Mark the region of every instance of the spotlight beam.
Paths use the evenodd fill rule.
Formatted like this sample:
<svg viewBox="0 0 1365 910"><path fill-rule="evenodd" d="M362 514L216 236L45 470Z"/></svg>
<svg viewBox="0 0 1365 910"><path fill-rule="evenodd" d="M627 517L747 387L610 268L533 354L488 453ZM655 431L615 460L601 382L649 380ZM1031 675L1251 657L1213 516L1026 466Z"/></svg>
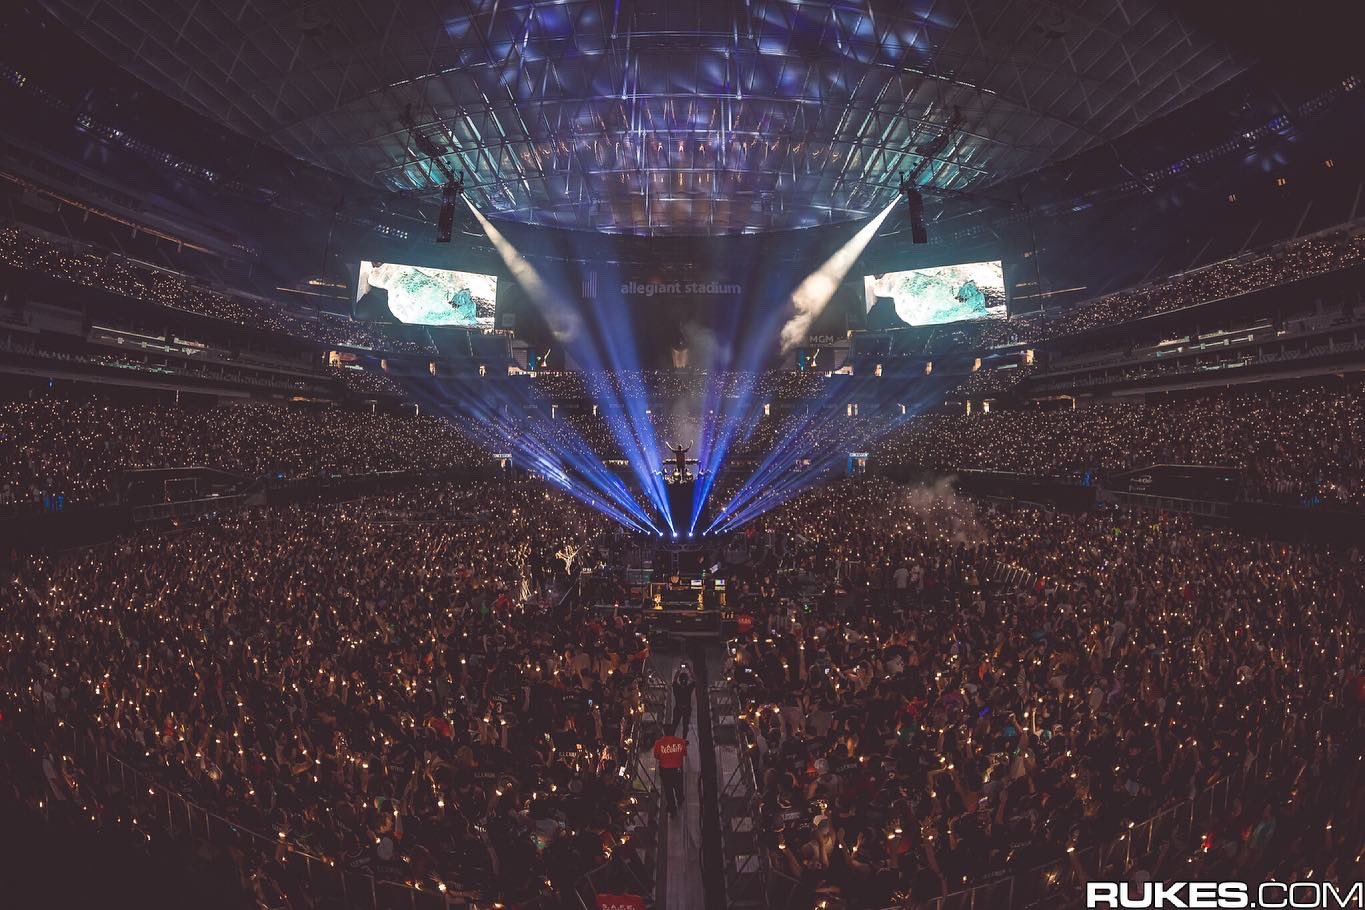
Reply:
<svg viewBox="0 0 1365 910"><path fill-rule="evenodd" d="M603 464L571 426L549 426L547 420L536 418L534 403L514 385L481 380L474 382L453 378L445 389L454 388L456 395L445 394L440 400L423 394L430 409L439 413L456 413L471 425L488 428L499 445L513 452L521 463L533 469L572 495L624 525L647 533L659 531L618 477ZM502 413L504 407L525 416L526 423L520 427L510 423Z"/></svg>
<svg viewBox="0 0 1365 910"><path fill-rule="evenodd" d="M831 416L830 412L844 406L859 389L845 388L842 380L834 379L824 398L813 401L804 413L789 416L778 439L754 471L726 505L726 514L733 514L763 492L772 480L789 470L801 453L801 449L806 443L805 432L817 421Z"/></svg>
<svg viewBox="0 0 1365 910"><path fill-rule="evenodd" d="M562 343L568 342L579 334L581 322L577 313L549 288L538 271L473 204L468 197L462 197L472 212L512 276L540 307L555 338Z"/></svg>
<svg viewBox="0 0 1365 910"><path fill-rule="evenodd" d="M760 465L723 508L704 533L714 530L731 531L775 507L820 480L846 456L846 452L826 446L822 448L819 440L811 441L809 449L803 449L805 432L816 420L833 416L868 388L881 381L869 377L854 385L836 390L814 403L807 412L788 422L781 437ZM934 399L943 384L915 376L882 393L881 400L914 398L916 402L905 414L878 426L868 426L865 435L858 440L860 447L869 446L921 412L924 404ZM795 462L805 451L812 463L802 471L792 470Z"/></svg>
<svg viewBox="0 0 1365 910"><path fill-rule="evenodd" d="M741 343L730 347L716 346L708 369L700 416L702 423L698 456L700 476L695 489L689 524L689 534L695 530L735 438L748 439L761 419L761 406L771 399L756 395L756 385L759 373L766 365L774 350L765 344ZM741 308L732 308L721 329L729 339L753 338L766 339L774 337L784 314L780 308L761 309L754 325L741 326ZM732 397L726 395L726 371L735 377Z"/></svg>
<svg viewBox="0 0 1365 910"><path fill-rule="evenodd" d="M466 197L466 202L511 274L541 309L552 332L558 341L573 349L585 363L603 362L591 339L584 340L581 319L576 311L551 290L538 271ZM614 401L627 416L634 438L609 420L611 428L637 479L653 505L670 529L674 529L665 491L654 469L657 453L643 443L653 435L643 431L641 417L634 414L625 400ZM619 344L608 344L606 353L613 369L625 370ZM620 324L621 319L612 319L599 311L597 321L603 329Z"/></svg>
<svg viewBox="0 0 1365 910"><path fill-rule="evenodd" d="M804 279L793 292L791 298L795 313L782 328L780 336L783 354L787 354L800 345L817 318L823 311L854 264L873 238L883 222L900 201L897 196L818 268Z"/></svg>
<svg viewBox="0 0 1365 910"><path fill-rule="evenodd" d="M634 342L630 335L630 318L623 305L617 300L612 312L606 312L601 301L594 302L594 332L585 334L578 312L551 290L538 271L466 197L466 202L511 274L540 308L556 339L567 346L584 365L605 364L618 373L639 368L634 353ZM636 403L612 392L609 401L598 402L626 416L625 426L609 419L608 424L643 491L671 531L676 531L662 480L658 473L657 443L647 417ZM603 347L599 351L596 339L584 335L600 335Z"/></svg>
<svg viewBox="0 0 1365 910"><path fill-rule="evenodd" d="M703 394L698 455L699 474L688 515L674 517L661 473L657 434L645 402L609 381L592 391L594 400L606 411L607 428L626 459L639 489L672 535L677 535L681 525L693 535L734 439L752 434L759 402L754 383L769 347L742 344L738 357L725 356L739 367L731 395L725 394L729 363L714 355ZM631 313L619 294L593 295L588 313L591 331L584 332L580 312L553 292L536 269L467 198L468 205L510 272L542 310L553 334L585 368L605 374L632 375L640 369ZM517 403L532 422L531 431L519 434L496 413L488 420L527 461L563 488L576 488L574 476L589 486L576 492L626 526L662 533L632 494L571 427L532 419L536 408ZM803 413L788 420L781 434L755 470L706 529L737 526L819 479L837 457L808 434L812 425L833 415L834 396L844 396L839 406L861 387L838 383ZM893 200L795 287L786 313L774 310L759 338L775 331L783 355L799 345L898 201ZM792 466L802 456L812 463L808 470L794 473ZM479 410L467 397L456 409ZM598 506L597 493L608 501Z"/></svg>
<svg viewBox="0 0 1365 910"><path fill-rule="evenodd" d="M814 271L805 277L790 295L792 314L779 331L780 350L784 356L800 344L834 295L838 287L896 205L898 200L892 200ZM705 534L757 498L761 499L769 483L797 458L803 435L811 423L822 416L826 401L810 409L804 417L789 422L782 435L751 476L741 487L712 522ZM740 406L728 410L715 434L716 445L704 447L702 458L707 461L714 454L716 466L722 461L742 420L751 413L748 405L752 403L752 377L741 380ZM697 522L714 479L699 489L693 505L692 523Z"/></svg>

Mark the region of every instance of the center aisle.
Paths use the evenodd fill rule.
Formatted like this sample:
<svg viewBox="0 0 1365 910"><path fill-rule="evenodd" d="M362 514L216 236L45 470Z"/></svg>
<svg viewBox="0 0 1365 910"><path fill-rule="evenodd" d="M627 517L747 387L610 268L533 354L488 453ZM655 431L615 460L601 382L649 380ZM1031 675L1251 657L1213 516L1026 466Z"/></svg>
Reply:
<svg viewBox="0 0 1365 910"><path fill-rule="evenodd" d="M676 735L686 740L688 745L684 765L684 799L677 816L670 818L664 810L665 796L661 793L660 828L662 867L659 874L656 907L666 910L704 910L705 906L701 859L701 798L699 783L702 770L697 721L697 699L703 691L699 685L694 691L687 729L678 731ZM664 656L656 655L652 661L666 684L671 685L680 665L686 663L696 673L691 661L681 654ZM665 718L664 733L669 733L670 716Z"/></svg>

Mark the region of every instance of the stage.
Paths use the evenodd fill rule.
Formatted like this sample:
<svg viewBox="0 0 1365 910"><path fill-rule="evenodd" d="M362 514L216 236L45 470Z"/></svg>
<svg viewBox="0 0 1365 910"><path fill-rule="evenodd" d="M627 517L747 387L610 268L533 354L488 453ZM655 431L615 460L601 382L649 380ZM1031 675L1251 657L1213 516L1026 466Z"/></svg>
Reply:
<svg viewBox="0 0 1365 910"><path fill-rule="evenodd" d="M704 508L696 516L698 487L709 479L704 473L692 473L697 460L687 458L689 446L668 445L669 455L656 475L661 480L668 513L652 516L663 530L651 534L620 528L609 549L592 568L587 568L579 575L579 598L598 609L641 611L651 631L669 635L718 636L731 616L726 568L736 560L731 548L734 534L703 532L713 518Z"/></svg>

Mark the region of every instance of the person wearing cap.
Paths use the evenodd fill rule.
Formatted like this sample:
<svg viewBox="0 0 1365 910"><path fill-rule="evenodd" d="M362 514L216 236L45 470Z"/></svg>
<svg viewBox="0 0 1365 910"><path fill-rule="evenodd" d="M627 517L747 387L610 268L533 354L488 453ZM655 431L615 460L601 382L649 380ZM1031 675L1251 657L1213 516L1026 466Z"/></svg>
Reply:
<svg viewBox="0 0 1365 910"><path fill-rule="evenodd" d="M683 774L682 770L687 750L687 741L670 733L659 738L654 745L653 752L659 767L665 793L667 810L671 818L676 815L678 806L682 803L684 797Z"/></svg>

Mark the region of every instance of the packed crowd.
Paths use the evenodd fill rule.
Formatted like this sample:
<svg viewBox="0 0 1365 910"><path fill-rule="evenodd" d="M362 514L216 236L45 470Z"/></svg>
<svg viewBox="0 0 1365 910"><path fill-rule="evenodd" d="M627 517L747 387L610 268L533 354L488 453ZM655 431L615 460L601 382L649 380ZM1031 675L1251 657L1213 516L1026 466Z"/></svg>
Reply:
<svg viewBox="0 0 1365 910"><path fill-rule="evenodd" d="M1225 466L1240 471L1243 499L1355 508L1365 506L1365 384L1357 380L1344 383L1251 387L1169 400L1102 403L1078 409L1036 408L955 414L933 413L901 416L894 405L863 402L866 414L852 414L835 397L808 412L799 405L764 413L760 404L739 422L728 451L729 460L762 459L781 444L793 459L835 459L870 444L873 464L884 469L941 472L987 470L1055 477L1067 482L1094 483L1122 472L1164 463ZM629 449L620 442L636 438L636 426L620 412L572 413L538 423L536 432L561 447L583 443L604 459L626 459ZM666 443L691 444L696 456L705 422L685 407L664 407L645 415L646 445L661 453ZM1029 374L1030 367L981 371L947 390L946 397L982 398L1002 394Z"/></svg>
<svg viewBox="0 0 1365 910"><path fill-rule="evenodd" d="M1136 356L1118 353L1108 363L1098 362L1070 372L1053 371L1028 388L1028 394L1039 396L1102 387L1116 387L1126 383L1150 385L1159 378L1182 377L1206 377L1212 375L1236 376L1240 373L1267 369L1291 362L1327 358L1340 359L1365 350L1365 343L1354 326L1340 325L1327 332L1295 338L1290 336L1292 330L1277 333L1264 344L1249 341L1233 346L1210 345L1208 349L1176 356L1171 352L1150 352Z"/></svg>
<svg viewBox="0 0 1365 910"><path fill-rule="evenodd" d="M988 398L1004 395L1035 372L1035 365L1030 364L1014 366L981 369L972 373L965 379L949 390L947 397L950 401L959 398Z"/></svg>
<svg viewBox="0 0 1365 910"><path fill-rule="evenodd" d="M727 451L730 461L760 460L781 445L793 460L836 461L852 450L871 448L873 464L886 469L949 472L972 469L1032 474L1086 483L1156 464L1216 465L1241 471L1243 498L1312 505L1365 507L1365 386L1356 380L1345 384L1257 387L1162 401L1105 403L1079 409L993 410L989 413L898 415L896 408L864 404L867 414L854 414L833 398L819 407L764 408L756 402L737 423ZM196 410L169 406L136 407L99 401L45 399L0 403L0 503L33 503L58 494L69 504L110 498L119 473L129 468L205 466L253 477L268 475L295 478L388 471L443 470L488 464L486 451L519 451L518 438L529 435L549 452L578 452L610 462L648 451L661 455L668 444L687 445L693 457L701 454L707 422L686 406L651 408L640 428L621 412L511 415L492 422L475 414L449 419L253 403ZM394 383L382 374L342 370L337 374L360 394L391 391ZM978 397L997 392L994 369L978 384L971 379L958 391ZM637 428L648 437L636 445Z"/></svg>
<svg viewBox="0 0 1365 910"><path fill-rule="evenodd" d="M476 444L443 419L260 403L233 404L198 410L163 404L138 406L97 400L44 399L0 402L0 503L25 504L60 495L66 505L109 500L117 491L120 474L127 469L202 466L255 478L265 476L295 479L389 471L421 471L484 467L491 462Z"/></svg>
<svg viewBox="0 0 1365 910"><path fill-rule="evenodd" d="M182 360L158 356L154 353L131 351L107 354L108 349L91 348L84 350L75 350L45 343L41 335L36 340L32 333L0 331L0 354L16 355L22 364L27 357L39 360L45 370L59 369L97 381L101 375L98 371L87 371L81 367L108 367L172 378L192 387L247 387L265 392L311 395L320 395L326 391L323 387L296 373L292 375L250 369L250 363L240 365L205 358L200 360ZM33 367L31 360L25 366Z"/></svg>
<svg viewBox="0 0 1365 910"><path fill-rule="evenodd" d="M1273 767L1275 777L1212 820L1203 844L1151 858L1151 875L1187 858L1206 879L1252 869L1349 880L1358 870L1345 835L1305 840L1290 833L1349 828L1364 793L1346 790L1334 812L1307 798L1360 738L1359 715L1342 709L1362 671L1356 631L1365 588L1362 554L1267 543L1160 515L1106 511L1081 516L977 507L941 489L915 492L868 477L809 492L746 527L748 562L732 571L732 594L753 620L730 659L762 781L759 819L767 861L815 904L858 910L931 897L1082 852L1227 775ZM20 561L0 589L0 711L21 736L0 739L0 772L60 818L152 830L142 795L92 779L76 754L107 753L196 806L322 862L387 880L512 902L559 894L630 841L638 824L625 770L646 645L629 618L586 614L561 596L588 553L606 546L607 520L535 482L502 480L420 488L353 507L262 511L214 519L168 539L132 539L69 559ZM1362 505L1362 390L1358 384L1232 392L1179 402L907 420L874 456L947 471L976 466L1062 474L1170 460L1239 464L1263 490ZM477 445L444 421L254 404L199 410L40 400L0 405L0 456L7 495L60 488L75 500L104 496L122 467L201 464L247 474L322 474L487 465ZM244 850L240 874L262 905L310 904L316 885L269 849ZM840 452L882 418L819 414L800 425L809 446ZM744 433L766 452L786 417L757 420ZM555 419L567 445L593 433ZM686 430L660 416L661 436Z"/></svg>
<svg viewBox="0 0 1365 910"><path fill-rule="evenodd" d="M1032 342L1080 333L1097 327L1129 321L1253 291L1344 268L1365 261L1365 229L1347 228L1260 250L1143 286L1121 291L1072 306L1010 320L1014 341Z"/></svg>
<svg viewBox="0 0 1365 910"><path fill-rule="evenodd" d="M300 867L284 862L285 850L303 852L324 864L447 894L540 908L630 842L637 807L624 769L641 706L639 680L648 645L626 616L587 614L563 598L576 557L608 531L604 518L535 484L500 482L424 488L357 506L265 511L221 518L169 538L128 540L63 561L29 560L12 569L0 591L0 693L7 730L0 740L0 769L34 809L44 808L59 825L92 823L156 836L157 800L173 792L214 817L218 838L232 837L228 823L266 838L238 840L240 875L257 907L310 906L333 899ZM91 775L90 755L109 754L152 784L109 783Z"/></svg>
<svg viewBox="0 0 1365 910"><path fill-rule="evenodd" d="M762 459L781 445L792 461L836 459L846 456L850 448L862 448L861 440L875 436L879 428L888 425L889 417L851 417L837 403L805 410L764 412L762 405L753 404L746 410L736 409L728 419L735 425L727 444L726 457L730 462ZM703 421L690 411L672 412L660 411L647 415L645 447L653 446L656 453L665 454L665 446L672 444L687 446L691 457L696 457L706 449L706 444L717 444L714 431L708 436L706 426L718 427L718 420ZM634 441L637 435L631 422L618 413L570 415L558 422L588 444L603 459L620 459L628 457L622 439ZM547 431L555 439L554 421Z"/></svg>
<svg viewBox="0 0 1365 910"><path fill-rule="evenodd" d="M590 401L605 402L628 402L643 401L667 406L677 402L701 402L712 398L720 400L752 395L760 400L796 400L814 397L821 393L830 379L829 374L817 371L773 370L752 371L720 370L649 370L602 372L540 372L530 382L535 395L548 402Z"/></svg>
<svg viewBox="0 0 1365 910"><path fill-rule="evenodd" d="M753 562L744 586L753 626L732 645L730 675L739 690L760 784L760 827L768 860L800 893L789 906L877 908L924 900L1052 863L1095 862L1091 847L1118 839L1133 825L1193 796L1223 777L1250 773L1256 781L1200 823L1191 840L1155 845L1125 869L1125 853L1087 874L1103 879L1324 879L1348 886L1360 877L1362 780L1335 792L1325 782L1329 767L1360 762L1362 669L1357 629L1365 596L1365 562L1360 551L1335 552L1248 539L1174 517L1118 511L1066 516L1027 508L984 510L942 491L904 489L866 478L808 494L758 520L750 533ZM1015 886L1016 904L1057 895L1054 876L1026 877ZM994 584L1003 567L1014 570L1015 585Z"/></svg>
<svg viewBox="0 0 1365 910"><path fill-rule="evenodd" d="M1357 380L1344 385L1288 386L1243 389L1190 398L1144 403L1112 403L1071 410L1011 410L972 415L927 415L911 418L879 441L872 456L883 465L915 467L941 471L976 469L1044 475L1076 480L1165 463L1228 466L1244 470L1245 496L1358 507L1365 506L1365 384Z"/></svg>
<svg viewBox="0 0 1365 910"><path fill-rule="evenodd" d="M276 302L267 301L210 287L185 275L76 245L63 245L17 226L0 227L0 262L19 269L39 272L53 278L95 288L183 311L321 343L416 353L432 353L431 345L382 331L381 327L325 312L310 314L297 313Z"/></svg>
<svg viewBox="0 0 1365 910"><path fill-rule="evenodd" d="M67 248L15 226L0 228L0 261L15 268L36 271L64 281L100 288L112 292L215 318L241 323L264 320L261 324L269 330L287 334L286 324L266 313L259 313L238 298L211 290L175 273L130 262L112 255L103 255L73 247Z"/></svg>
<svg viewBox="0 0 1365 910"><path fill-rule="evenodd" d="M330 373L339 380L350 391L357 394L375 394L393 397L405 397L405 390L402 384L385 373L356 366L340 366L331 368Z"/></svg>

